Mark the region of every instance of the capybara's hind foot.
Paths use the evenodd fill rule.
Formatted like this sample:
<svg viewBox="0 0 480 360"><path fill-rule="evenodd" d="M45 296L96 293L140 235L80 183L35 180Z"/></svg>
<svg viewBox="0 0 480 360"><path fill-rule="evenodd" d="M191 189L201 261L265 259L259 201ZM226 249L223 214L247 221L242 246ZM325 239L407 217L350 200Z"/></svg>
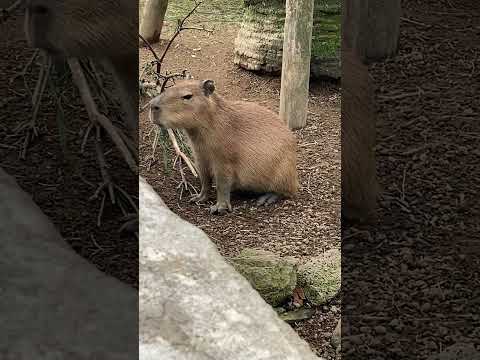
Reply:
<svg viewBox="0 0 480 360"><path fill-rule="evenodd" d="M256 204L257 206L261 206L263 205L268 206L276 202L280 199L280 196L278 194L272 193L266 193L258 198Z"/></svg>
<svg viewBox="0 0 480 360"><path fill-rule="evenodd" d="M232 207L230 203L221 203L217 202L216 204L210 207L210 214L214 214L223 215L227 214L227 212L232 212Z"/></svg>

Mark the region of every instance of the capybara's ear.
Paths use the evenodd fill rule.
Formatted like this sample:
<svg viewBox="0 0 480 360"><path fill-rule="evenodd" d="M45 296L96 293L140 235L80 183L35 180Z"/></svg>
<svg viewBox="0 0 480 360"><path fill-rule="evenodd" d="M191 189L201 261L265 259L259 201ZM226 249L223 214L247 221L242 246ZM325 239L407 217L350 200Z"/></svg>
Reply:
<svg viewBox="0 0 480 360"><path fill-rule="evenodd" d="M202 87L206 96L209 96L214 92L215 88L215 84L213 80L204 80L202 83Z"/></svg>

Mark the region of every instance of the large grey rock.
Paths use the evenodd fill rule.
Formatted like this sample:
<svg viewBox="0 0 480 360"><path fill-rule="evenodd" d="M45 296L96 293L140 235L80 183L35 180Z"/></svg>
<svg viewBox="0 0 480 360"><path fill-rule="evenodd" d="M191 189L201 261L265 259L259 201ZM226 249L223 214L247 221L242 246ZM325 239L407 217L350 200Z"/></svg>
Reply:
<svg viewBox="0 0 480 360"><path fill-rule="evenodd" d="M292 259L287 258L283 258L271 252L259 249L251 249L245 248L235 257L228 260L236 270L247 279L253 287L262 297L266 302L275 307L280 305L291 297L297 283L296 264Z"/></svg>
<svg viewBox="0 0 480 360"><path fill-rule="evenodd" d="M341 255L339 249L332 249L319 256L311 258L308 262L299 266L298 273L297 272L299 286L303 287L307 299L314 305L321 305L333 298L337 294L340 289L341 283Z"/></svg>
<svg viewBox="0 0 480 360"><path fill-rule="evenodd" d="M138 353L137 335L138 331L137 313L138 299L136 291L117 280L107 276L74 252L64 241L53 225L32 200L17 184L14 179L0 169L0 324L0 359L5 360L45 360L68 359L82 360L99 359L134 359Z"/></svg>
<svg viewBox="0 0 480 360"><path fill-rule="evenodd" d="M201 230L181 219L161 204L159 197L144 179L140 178L140 355L142 360L226 360L301 360L318 359L290 326L280 320L275 312L260 296L241 275L225 262L209 239Z"/></svg>

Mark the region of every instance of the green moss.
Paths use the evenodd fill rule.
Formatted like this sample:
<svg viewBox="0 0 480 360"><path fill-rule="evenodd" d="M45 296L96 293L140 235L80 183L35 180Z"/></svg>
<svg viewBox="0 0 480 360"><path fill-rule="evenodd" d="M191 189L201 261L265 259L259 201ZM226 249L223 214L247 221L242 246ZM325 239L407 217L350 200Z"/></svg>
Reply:
<svg viewBox="0 0 480 360"><path fill-rule="evenodd" d="M236 257L229 260L236 270L245 277L266 302L273 306L277 306L281 304L290 297L296 285L297 280L296 269L296 265L287 259L279 257L273 253L261 250L251 249L245 249Z"/></svg>

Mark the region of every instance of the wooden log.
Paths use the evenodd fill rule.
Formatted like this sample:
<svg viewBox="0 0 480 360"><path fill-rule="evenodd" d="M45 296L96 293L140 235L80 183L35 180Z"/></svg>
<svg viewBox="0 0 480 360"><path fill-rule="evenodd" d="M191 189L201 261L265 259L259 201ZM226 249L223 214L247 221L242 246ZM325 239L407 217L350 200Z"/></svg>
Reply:
<svg viewBox="0 0 480 360"><path fill-rule="evenodd" d="M342 217L348 219L356 221L374 221L376 217L377 200L379 195L379 187L376 175L375 147L376 143L376 116L372 86L368 71L368 64L373 61L378 61L395 54L398 46L400 13L400 0L343 0L342 51L342 119L341 123L342 145Z"/></svg>
<svg viewBox="0 0 480 360"><path fill-rule="evenodd" d="M291 129L297 129L305 126L307 118L311 52L314 0L287 0L286 5L285 32L284 36L282 69L280 103L280 118L287 123Z"/></svg>

